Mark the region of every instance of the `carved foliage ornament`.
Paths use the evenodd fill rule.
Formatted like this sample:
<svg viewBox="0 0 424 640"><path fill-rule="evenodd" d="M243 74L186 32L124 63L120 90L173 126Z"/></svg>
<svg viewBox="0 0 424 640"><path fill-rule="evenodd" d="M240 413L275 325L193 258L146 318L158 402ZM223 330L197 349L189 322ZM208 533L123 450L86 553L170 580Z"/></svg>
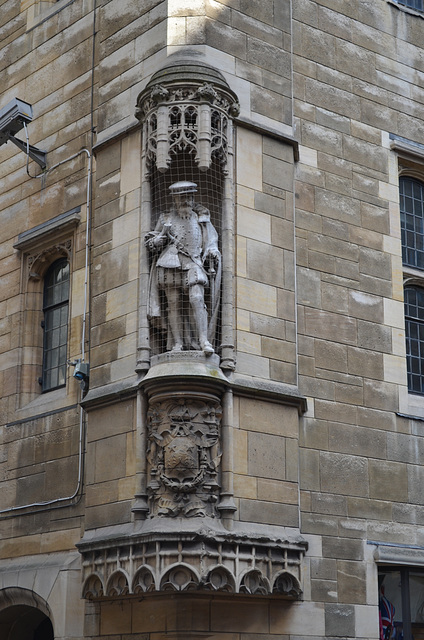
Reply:
<svg viewBox="0 0 424 640"><path fill-rule="evenodd" d="M147 454L150 476L149 490L151 516L191 517L202 516L218 517L216 506L219 492L218 471L221 453L219 445L221 409L218 403L213 401L193 400L189 404L183 400L152 403L148 413L148 449Z"/></svg>
<svg viewBox="0 0 424 640"><path fill-rule="evenodd" d="M214 86L206 82L197 85L183 86L179 85L168 87L157 85L141 94L135 116L144 123L144 135L146 160L149 167L156 163L157 170L164 172L169 168L173 155L183 151L195 155L195 161L201 171L206 171L210 167L212 158L216 158L222 165L226 164L231 127L230 120L239 114L239 106L234 96L228 91Z"/></svg>
<svg viewBox="0 0 424 640"><path fill-rule="evenodd" d="M67 258L69 260L71 255L72 243L71 238L61 243L54 245L35 254L29 255L27 259L28 277L33 280L38 280L42 278L46 270L53 260L63 257Z"/></svg>

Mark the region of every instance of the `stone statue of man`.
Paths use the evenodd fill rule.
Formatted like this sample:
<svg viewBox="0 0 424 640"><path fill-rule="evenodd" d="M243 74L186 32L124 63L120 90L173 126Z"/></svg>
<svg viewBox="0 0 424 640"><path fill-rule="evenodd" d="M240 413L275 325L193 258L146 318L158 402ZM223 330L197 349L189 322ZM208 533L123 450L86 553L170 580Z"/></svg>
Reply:
<svg viewBox="0 0 424 640"><path fill-rule="evenodd" d="M167 351L202 350L207 356L215 352L212 343L216 327L219 299L221 267L221 256L218 246L218 235L210 220L210 213L208 209L194 202L197 184L183 180L169 186L174 205L170 211L160 214L155 230L146 234L145 241L153 256L150 278L148 316L153 325L167 331Z"/></svg>

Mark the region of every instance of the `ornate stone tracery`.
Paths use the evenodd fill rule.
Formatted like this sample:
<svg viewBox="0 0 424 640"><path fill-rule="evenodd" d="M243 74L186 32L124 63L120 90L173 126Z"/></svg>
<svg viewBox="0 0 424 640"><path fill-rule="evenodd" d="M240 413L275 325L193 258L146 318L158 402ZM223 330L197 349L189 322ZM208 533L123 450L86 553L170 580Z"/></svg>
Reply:
<svg viewBox="0 0 424 640"><path fill-rule="evenodd" d="M53 245L36 253L30 254L27 259L28 277L32 280L38 280L43 277L44 273L50 264L55 260L61 257L64 257L70 260L72 249L72 239L68 239L60 243Z"/></svg>
<svg viewBox="0 0 424 640"><path fill-rule="evenodd" d="M174 154L184 151L195 155L195 162L201 171L206 171L210 168L212 158L216 157L227 172L226 165L231 128L229 120L238 115L239 107L236 96L220 81L218 86L204 81L184 78L184 84L177 80L177 68L173 74L174 84L168 88L164 85L170 82L169 78L158 75L156 83L140 95L135 116L144 122L144 139L146 158L149 169L156 163L157 169L162 172L168 171Z"/></svg>
<svg viewBox="0 0 424 640"><path fill-rule="evenodd" d="M212 592L226 594L239 594L251 597L256 595L296 600L301 597L302 563L307 544L301 540L293 541L251 535L247 533L230 535L218 526L214 531L205 526L195 533L189 531L158 533L153 530L120 545L118 541L110 547L97 549L88 543L78 545L83 556L83 597L96 600L105 597L126 597L143 594L167 591L184 592Z"/></svg>

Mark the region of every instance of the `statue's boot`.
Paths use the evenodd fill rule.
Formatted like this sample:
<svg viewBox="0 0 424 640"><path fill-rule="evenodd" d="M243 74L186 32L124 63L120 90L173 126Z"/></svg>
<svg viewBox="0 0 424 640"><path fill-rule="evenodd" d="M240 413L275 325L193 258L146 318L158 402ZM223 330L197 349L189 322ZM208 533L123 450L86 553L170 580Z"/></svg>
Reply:
<svg viewBox="0 0 424 640"><path fill-rule="evenodd" d="M177 296L172 296L168 295L168 317L169 325L171 330L173 341L172 351L179 351L183 350L183 344L181 328L181 317L177 307L178 303Z"/></svg>
<svg viewBox="0 0 424 640"><path fill-rule="evenodd" d="M199 285L194 285L190 292L190 300L193 311L199 339L200 346L206 356L214 353L214 349L212 345L208 340L207 333L208 320L206 307L204 302L203 287L201 289Z"/></svg>

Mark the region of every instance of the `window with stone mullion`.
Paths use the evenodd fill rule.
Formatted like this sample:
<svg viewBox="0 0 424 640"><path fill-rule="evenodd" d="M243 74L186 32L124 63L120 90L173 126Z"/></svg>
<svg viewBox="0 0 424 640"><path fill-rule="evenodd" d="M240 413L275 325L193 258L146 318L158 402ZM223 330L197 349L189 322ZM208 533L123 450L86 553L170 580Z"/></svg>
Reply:
<svg viewBox="0 0 424 640"><path fill-rule="evenodd" d="M408 381L408 388L411 393L424 394L424 289L415 286L405 288L404 296L405 304L405 324L406 346Z"/></svg>
<svg viewBox="0 0 424 640"><path fill-rule="evenodd" d="M402 257L404 265L419 269L424 269L424 184L417 180L409 177L401 177L399 184L400 198L401 227L402 239Z"/></svg>

